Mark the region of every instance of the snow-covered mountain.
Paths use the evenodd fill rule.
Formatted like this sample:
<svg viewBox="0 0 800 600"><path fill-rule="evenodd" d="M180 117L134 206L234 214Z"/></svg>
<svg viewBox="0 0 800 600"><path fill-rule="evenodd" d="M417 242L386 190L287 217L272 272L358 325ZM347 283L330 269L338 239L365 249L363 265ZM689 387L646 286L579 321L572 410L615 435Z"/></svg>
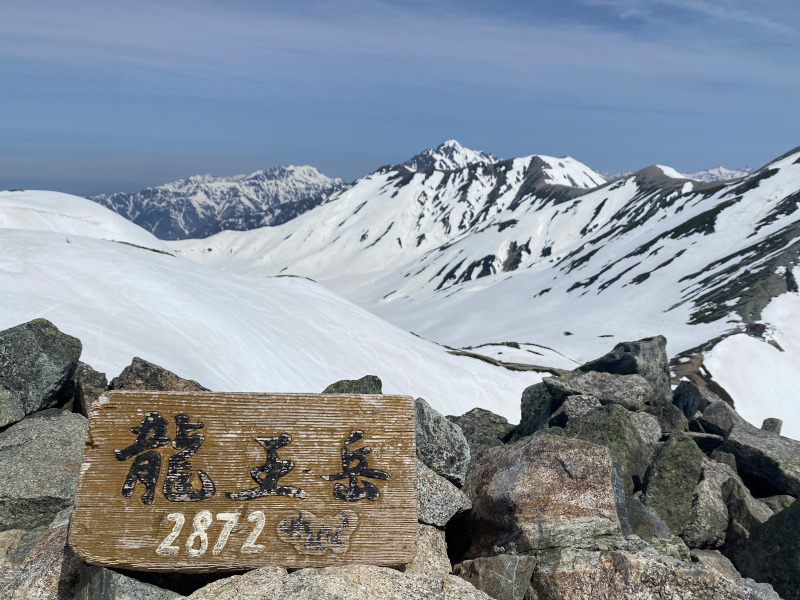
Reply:
<svg viewBox="0 0 800 600"><path fill-rule="evenodd" d="M202 238L224 230L244 230L283 223L323 202L330 194L342 186L342 180L327 177L311 166L284 166L233 177L216 177L209 175L199 175L133 193L117 193L92 197L92 200L116 212L162 239Z"/></svg>
<svg viewBox="0 0 800 600"><path fill-rule="evenodd" d="M779 380L794 391L782 389L754 400L737 398L747 419L778 415L787 422L787 434L800 438L800 419L794 398L800 395L800 377L788 365L800 366L800 342L772 302L797 289L794 269L800 259L800 151L794 150L740 180L711 183L693 181L668 166L648 167L609 184L578 161L539 156L470 165L460 169L414 171L404 166L385 168L358 181L317 208L281 226L245 232L224 232L207 239L169 244L182 256L233 272L259 276L283 273L310 277L402 328L442 343L506 361L569 366L603 355L614 342L662 333L669 338L671 355L689 356L704 350L712 364L717 341L756 340L761 358L785 351L784 361L763 359L787 367ZM722 386L739 366L712 374Z"/></svg>
<svg viewBox="0 0 800 600"><path fill-rule="evenodd" d="M460 414L478 405L518 420L519 398L524 387L541 379L541 373L508 371L469 357L452 355L446 349L401 330L307 279L293 277L251 278L225 273L165 253L161 241L111 211L82 198L47 192L0 192L0 330L43 316L83 342L82 360L113 378L137 355L219 391L319 392L335 380L375 374L383 379L385 392L422 396L440 412Z"/></svg>
<svg viewBox="0 0 800 600"><path fill-rule="evenodd" d="M414 171L419 171L427 169L440 170L457 170L475 164L492 164L500 160L493 155L480 151L471 150L462 146L457 140L449 140L432 149L427 149L401 164Z"/></svg>
<svg viewBox="0 0 800 600"><path fill-rule="evenodd" d="M741 178L746 176L753 172L753 169L746 167L735 169L729 169L722 166L712 168L687 174L686 173L685 177L696 180L706 182L726 181L727 180Z"/></svg>

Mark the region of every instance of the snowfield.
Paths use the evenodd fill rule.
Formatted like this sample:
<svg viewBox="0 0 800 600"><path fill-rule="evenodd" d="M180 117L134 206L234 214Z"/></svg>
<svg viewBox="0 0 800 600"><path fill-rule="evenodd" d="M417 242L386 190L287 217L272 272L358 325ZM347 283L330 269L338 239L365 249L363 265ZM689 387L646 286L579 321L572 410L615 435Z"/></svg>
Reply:
<svg viewBox="0 0 800 600"><path fill-rule="evenodd" d="M83 342L82 360L113 378L137 355L218 391L319 392L334 381L376 373L384 381L384 392L423 397L443 414L460 414L480 405L518 422L522 389L542 379L540 374L508 371L472 358L452 356L444 348L403 331L306 279L293 277L253 278L226 273L179 258L102 239L108 237L143 246L155 239L115 214L86 200L62 194L37 192L0 205L0 317L1 330L42 316Z"/></svg>

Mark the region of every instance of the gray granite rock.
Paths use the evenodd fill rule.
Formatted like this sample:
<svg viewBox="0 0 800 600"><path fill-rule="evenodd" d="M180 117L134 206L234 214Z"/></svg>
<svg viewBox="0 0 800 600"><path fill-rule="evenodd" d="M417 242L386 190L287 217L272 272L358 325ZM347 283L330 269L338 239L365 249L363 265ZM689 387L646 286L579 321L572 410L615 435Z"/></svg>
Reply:
<svg viewBox="0 0 800 600"><path fill-rule="evenodd" d="M736 477L735 473L727 466L704 458L702 462L701 478L695 489L688 522L682 533L682 537L690 548L719 548L725 541L729 517L726 503L722 490L724 484L730 479Z"/></svg>
<svg viewBox="0 0 800 600"><path fill-rule="evenodd" d="M557 398L551 395L549 388L543 381L528 387L523 391L521 399L521 421L511 434L511 441L516 441L531 435L547 426L550 417L558 410L566 397Z"/></svg>
<svg viewBox="0 0 800 600"><path fill-rule="evenodd" d="M770 508L776 514L787 508L797 500L792 496L783 494L785 495L778 495L760 498L760 500Z"/></svg>
<svg viewBox="0 0 800 600"><path fill-rule="evenodd" d="M417 460L417 486L418 518L420 522L441 527L445 526L455 514L471 509L471 503L467 495L453 484L435 473L419 460Z"/></svg>
<svg viewBox="0 0 800 600"><path fill-rule="evenodd" d="M673 404L679 408L688 419L692 419L697 412L704 412L710 403L723 400L720 397L707 389L699 387L694 383L684 379L673 392L672 396Z"/></svg>
<svg viewBox="0 0 800 600"><path fill-rule="evenodd" d="M406 573L421 573L434 576L442 576L450 574L452 567L448 557L446 540L444 531L432 526L419 523L418 528L418 552L412 561L404 566L401 570Z"/></svg>
<svg viewBox="0 0 800 600"><path fill-rule="evenodd" d="M780 434L782 429L783 421L777 418L765 418L762 423L761 429L768 432L776 434Z"/></svg>
<svg viewBox="0 0 800 600"><path fill-rule="evenodd" d="M372 375L367 375L357 380L340 380L326 387L322 394L382 394L382 382L379 377Z"/></svg>
<svg viewBox="0 0 800 600"><path fill-rule="evenodd" d="M736 459L738 473L743 477L748 476L755 480L761 481L778 493L787 494L797 497L800 493L800 441L795 440L759 429L742 420L734 424L719 450L733 454Z"/></svg>
<svg viewBox="0 0 800 600"><path fill-rule="evenodd" d="M724 440L721 436L709 433L705 433L689 431L685 433L686 436L693 440L696 444L706 455L710 455L715 450L722 444Z"/></svg>
<svg viewBox="0 0 800 600"><path fill-rule="evenodd" d="M44 527L30 546L22 548L22 544L4 558L0 558L0 598L7 600L66 600L72 597L78 578L79 559L75 556L67 543L68 527L71 509L59 513L48 526ZM25 540L24 535L21 542Z"/></svg>
<svg viewBox="0 0 800 600"><path fill-rule="evenodd" d="M612 374L594 371L584 372L579 370L556 377L550 377L543 379L543 383L548 387L551 395L561 400L574 395L586 395L595 397L603 404L617 404L629 410L635 411L642 410L648 405L652 404L658 400L656 390L646 379L637 374L627 375Z"/></svg>
<svg viewBox="0 0 800 600"><path fill-rule="evenodd" d="M189 596L191 600L425 600L489 600L490 597L476 589L469 583L453 575L433 576L420 573L402 573L394 569L364 565L352 565L317 569L302 569L289 574L276 567L267 567L222 580L204 587Z"/></svg>
<svg viewBox="0 0 800 600"><path fill-rule="evenodd" d="M719 435L726 438L735 425L741 423L746 423L732 407L725 402L720 400L709 404L701 417L697 419L707 433Z"/></svg>
<svg viewBox="0 0 800 600"><path fill-rule="evenodd" d="M628 536L634 533L630 523L630 519L628 514L627 501L627 496L624 482L621 477L617 474L616 469L612 467L612 472L611 476L612 488L617 515L620 524L620 528L623 536Z"/></svg>
<svg viewBox="0 0 800 600"><path fill-rule="evenodd" d="M742 588L743 592L742 600L782 600L778 594L770 584L757 582L748 578L742 578L737 581L738 585Z"/></svg>
<svg viewBox="0 0 800 600"><path fill-rule="evenodd" d="M460 416L447 416L448 420L459 426L467 440L470 450L471 460L476 460L485 449L503 444L515 427L515 425L511 424L503 417L482 408L475 408Z"/></svg>
<svg viewBox="0 0 800 600"><path fill-rule="evenodd" d="M75 411L78 412L88 418L92 403L100 397L108 388L108 382L105 374L95 371L92 367L85 363L79 362L73 378L75 383Z"/></svg>
<svg viewBox="0 0 800 600"><path fill-rule="evenodd" d="M588 395L575 395L567 397L558 409L553 413L548 422L548 425L556 427L564 427L568 425L570 421L580 420L594 410L601 408L602 404L596 397Z"/></svg>
<svg viewBox="0 0 800 600"><path fill-rule="evenodd" d="M651 600L655 599L696 600L756 600L757 596L750 596L754 591L746 589L740 581L728 578L715 569L696 563L689 563L650 553L572 551L539 563L532 577L532 587L538 600Z"/></svg>
<svg viewBox="0 0 800 600"><path fill-rule="evenodd" d="M471 537L464 558L469 559L501 553L524 553L554 547L578 545L594 547L599 537L621 535L611 481L612 466L608 448L579 440L545 434L539 434L515 444L488 449L469 471L465 489L472 502L472 510L466 513L464 521Z"/></svg>
<svg viewBox="0 0 800 600"><path fill-rule="evenodd" d="M204 387L195 381L182 378L168 370L138 357L134 357L131 364L124 369L120 375L112 380L109 389L114 390L168 391L209 391Z"/></svg>
<svg viewBox="0 0 800 600"><path fill-rule="evenodd" d="M76 588L73 600L175 600L185 598L181 595L137 580L107 568L81 563L79 569L79 582Z"/></svg>
<svg viewBox="0 0 800 600"><path fill-rule="evenodd" d="M49 409L29 416L0 433L0 530L17 528L31 529L51 522L56 514L72 505L82 458L88 422L85 417L65 410Z"/></svg>
<svg viewBox="0 0 800 600"><path fill-rule="evenodd" d="M691 554L692 562L697 562L707 567L715 569L724 575L734 580L740 579L741 575L736 569L731 561L717 550L692 549Z"/></svg>
<svg viewBox="0 0 800 600"><path fill-rule="evenodd" d="M537 560L535 556L527 556L502 554L496 556L479 558L462 562L454 566L454 573L491 597L500 600L522 600L530 585L531 577L536 566Z"/></svg>
<svg viewBox="0 0 800 600"><path fill-rule="evenodd" d="M666 339L662 335L631 342L623 342L616 345L612 351L600 358L583 365L579 369L585 372L595 371L620 375L640 375L650 383L659 397L666 401L671 403L672 393L670 382L669 360L666 352Z"/></svg>
<svg viewBox="0 0 800 600"><path fill-rule="evenodd" d="M27 415L43 409L55 406L68 399L64 393L65 385L70 382L82 350L81 343L78 339L60 332L53 324L43 318L32 321L0 332L0 427L19 421Z"/></svg>
<svg viewBox="0 0 800 600"><path fill-rule="evenodd" d="M666 526L658 515L651 509L642 503L637 494L633 496L628 496L626 500L627 513L630 527L633 533L645 540L651 540L655 538L660 538L664 539L674 536L673 532Z"/></svg>
<svg viewBox="0 0 800 600"><path fill-rule="evenodd" d="M609 450L615 468L625 484L627 493L632 493L642 482L654 453L654 448L643 440L638 429L629 418L630 412L618 405L611 404L589 412L571 420L563 430L563 435L606 446ZM552 428L551 433L558 433L558 429Z"/></svg>
<svg viewBox="0 0 800 600"><path fill-rule="evenodd" d="M636 431L643 442L649 446L655 448L662 436L662 428L657 418L649 413L643 412L629 412L627 416Z"/></svg>
<svg viewBox="0 0 800 600"><path fill-rule="evenodd" d="M770 583L783 600L800 600L800 503L796 502L762 524L751 528L748 542L737 547L729 556L736 567L743 575L757 581Z"/></svg>
<svg viewBox="0 0 800 600"><path fill-rule="evenodd" d="M713 460L722 464L725 464L730 467L733 471L738 473L735 456L727 452L722 452L718 449L713 450L709 456Z"/></svg>
<svg viewBox="0 0 800 600"><path fill-rule="evenodd" d="M465 475L470 462L470 449L467 441L460 428L435 410L422 398L418 398L415 403L416 417L416 445L418 458L436 473L459 486L463 485Z"/></svg>
<svg viewBox="0 0 800 600"><path fill-rule="evenodd" d="M645 501L648 507L654 510L671 530L680 535L689 523L695 489L699 481L705 456L691 439L683 435L672 435L661 447L656 454L647 476L645 491Z"/></svg>

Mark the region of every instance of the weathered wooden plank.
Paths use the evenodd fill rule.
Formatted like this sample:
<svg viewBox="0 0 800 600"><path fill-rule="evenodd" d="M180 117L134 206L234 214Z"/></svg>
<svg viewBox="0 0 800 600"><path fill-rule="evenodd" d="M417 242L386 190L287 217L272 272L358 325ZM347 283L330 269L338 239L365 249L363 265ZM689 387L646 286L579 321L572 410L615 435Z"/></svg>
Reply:
<svg viewBox="0 0 800 600"><path fill-rule="evenodd" d="M94 403L69 538L74 551L88 563L121 568L168 571L204 571L246 569L273 563L289 568L329 566L354 563L396 565L411 561L416 552L417 516L413 399L403 396L381 396L136 391L107 393Z"/></svg>

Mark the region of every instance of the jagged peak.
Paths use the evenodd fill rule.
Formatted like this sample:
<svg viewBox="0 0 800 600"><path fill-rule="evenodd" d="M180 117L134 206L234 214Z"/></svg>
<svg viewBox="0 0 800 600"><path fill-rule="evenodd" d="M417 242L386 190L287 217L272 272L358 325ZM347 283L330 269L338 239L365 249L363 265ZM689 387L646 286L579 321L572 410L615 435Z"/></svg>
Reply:
<svg viewBox="0 0 800 600"><path fill-rule="evenodd" d="M472 150L461 145L458 141L451 139L444 142L435 147L424 150L401 165L415 171L424 169L445 170L452 170L461 169L474 164L493 164L499 160L496 156L480 151Z"/></svg>

